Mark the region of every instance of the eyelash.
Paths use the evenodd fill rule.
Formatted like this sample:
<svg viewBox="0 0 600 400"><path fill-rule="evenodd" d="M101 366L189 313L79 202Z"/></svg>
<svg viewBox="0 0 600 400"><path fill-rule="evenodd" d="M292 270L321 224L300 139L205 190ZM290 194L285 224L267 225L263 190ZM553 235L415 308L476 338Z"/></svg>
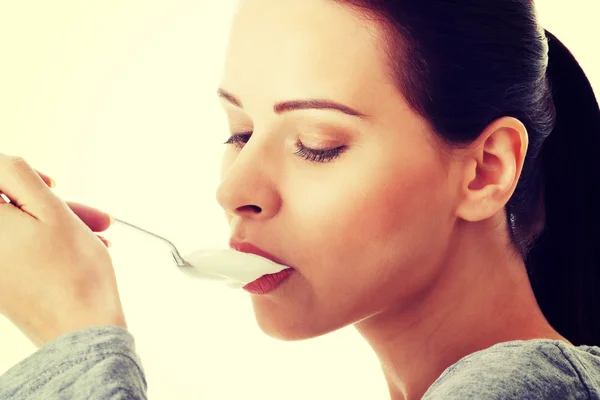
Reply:
<svg viewBox="0 0 600 400"><path fill-rule="evenodd" d="M309 148L303 145L297 137L298 149L294 154L299 156L311 162L323 163L330 162L341 154L346 148L346 146L342 146L332 149L326 149L322 150ZM239 143L243 141L245 137L249 138L252 133L242 133L238 134L234 134L223 144L230 145L235 145L236 147L241 149Z"/></svg>

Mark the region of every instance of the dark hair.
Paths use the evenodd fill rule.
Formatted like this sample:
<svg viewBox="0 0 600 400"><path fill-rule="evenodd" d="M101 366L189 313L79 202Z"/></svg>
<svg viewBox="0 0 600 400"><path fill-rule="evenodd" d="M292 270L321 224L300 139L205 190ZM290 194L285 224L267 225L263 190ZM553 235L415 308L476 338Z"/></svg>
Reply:
<svg viewBox="0 0 600 400"><path fill-rule="evenodd" d="M526 126L529 137L529 147L517 188L506 206L509 233L515 246L525 261L532 286L541 310L553 328L574 344L600 345L600 339L600 146L600 110L589 81L573 56L559 40L539 26L531 0L418 0L333 0L352 7L362 15L382 23L391 75L414 111L426 118L437 135L452 147L471 144L493 120L505 116L515 117Z"/></svg>

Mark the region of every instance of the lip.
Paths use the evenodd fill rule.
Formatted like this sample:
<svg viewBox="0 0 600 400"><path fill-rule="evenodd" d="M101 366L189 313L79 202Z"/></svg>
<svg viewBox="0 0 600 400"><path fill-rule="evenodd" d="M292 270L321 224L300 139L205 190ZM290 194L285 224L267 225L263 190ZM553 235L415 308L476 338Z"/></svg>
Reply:
<svg viewBox="0 0 600 400"><path fill-rule="evenodd" d="M291 268L288 268L284 270L274 274L270 274L264 275L258 279L243 286L243 289L250 293L258 295L263 295L268 293L274 290L295 273L295 270Z"/></svg>
<svg viewBox="0 0 600 400"><path fill-rule="evenodd" d="M254 294L263 295L272 291L280 285L295 272L294 268L290 267L288 263L284 260L271 254L264 250L248 242L241 242L232 238L229 243L229 246L234 250L246 253L254 254L270 260L276 263L285 266L289 267L275 274L267 274L243 286L243 289L250 293Z"/></svg>
<svg viewBox="0 0 600 400"><path fill-rule="evenodd" d="M231 239L229 243L229 247L240 252L248 253L258 255L262 257L270 260L280 265L289 266L285 261L271 254L264 250L263 250L249 242L241 242L234 239Z"/></svg>

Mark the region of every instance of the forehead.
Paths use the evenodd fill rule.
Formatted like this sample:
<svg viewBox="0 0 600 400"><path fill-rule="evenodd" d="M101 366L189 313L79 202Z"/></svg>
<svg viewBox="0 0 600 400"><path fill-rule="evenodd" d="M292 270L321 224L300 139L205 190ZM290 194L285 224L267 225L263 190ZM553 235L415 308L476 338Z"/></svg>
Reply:
<svg viewBox="0 0 600 400"><path fill-rule="evenodd" d="M261 95L272 100L296 98L302 96L333 97L337 100L348 101L359 107L361 98L365 99L377 93L381 94L381 85L388 85L390 81L386 74L378 27L349 8L331 0L242 0L233 22L222 81L222 87L235 93L243 102L250 96L255 98L259 90Z"/></svg>

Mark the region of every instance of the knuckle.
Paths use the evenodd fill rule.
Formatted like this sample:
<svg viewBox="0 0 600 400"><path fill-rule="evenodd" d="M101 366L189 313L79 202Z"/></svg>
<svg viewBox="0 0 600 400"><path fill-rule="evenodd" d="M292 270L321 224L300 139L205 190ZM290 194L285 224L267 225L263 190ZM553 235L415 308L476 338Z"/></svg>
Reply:
<svg viewBox="0 0 600 400"><path fill-rule="evenodd" d="M8 155L0 152L0 165L4 168L14 169L17 168L22 168L28 166L26 160L21 156Z"/></svg>
<svg viewBox="0 0 600 400"><path fill-rule="evenodd" d="M23 157L19 156L7 156L6 160L9 165L13 167L21 167L28 164L27 163L26 161Z"/></svg>
<svg viewBox="0 0 600 400"><path fill-rule="evenodd" d="M25 159L21 156L9 156L10 161L14 163L24 163L26 162Z"/></svg>

